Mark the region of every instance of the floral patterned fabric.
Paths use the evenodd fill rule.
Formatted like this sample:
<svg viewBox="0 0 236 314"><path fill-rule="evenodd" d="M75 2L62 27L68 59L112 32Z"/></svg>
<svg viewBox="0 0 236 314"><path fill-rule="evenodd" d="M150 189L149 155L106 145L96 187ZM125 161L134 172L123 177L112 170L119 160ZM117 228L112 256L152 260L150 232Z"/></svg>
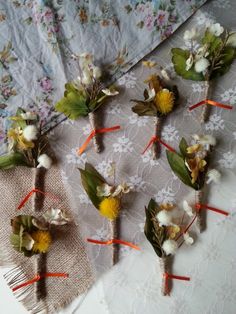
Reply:
<svg viewBox="0 0 236 314"><path fill-rule="evenodd" d="M113 99L101 113L104 117L104 126L120 124L122 130L104 135L105 151L99 155L95 153L91 144L79 158L76 152L90 132L90 128L86 118L78 122L65 121L52 131L50 139L62 161L63 167L62 172L65 183L69 185L73 195L73 199L78 209L78 221L81 226L84 237L106 240L110 237L109 225L96 211L82 188L79 173L76 167L83 167L86 161L92 163L96 168L109 181L108 175L111 169L111 162L115 161L117 166L117 182L125 181L134 185L134 192L127 195L121 215L121 239L141 245L141 252L137 252L127 247L120 247L120 263L101 279L106 297L100 297L99 303L104 304L104 313L118 314L122 313L137 314L147 313L174 314L182 313L195 314L201 313L208 314L235 314L235 298L236 284L234 279L236 275L235 265L236 257L234 234L236 225L236 196L235 192L236 172L236 116L235 109L230 111L212 106L210 119L204 126L199 123L199 109L189 112L187 107L198 102L204 97L204 83L194 82L175 77L173 81L179 87L181 99L180 106L162 122L162 139L177 150L179 140L184 136L189 141L191 134L212 134L217 138L217 144L212 154L211 167L219 170L222 175L220 184L207 186L205 202L229 212L230 216L226 217L212 212L207 212L207 230L199 236L194 228L193 232L195 243L193 247L182 246L175 258L173 273L192 277L190 282L174 281L171 297L162 297L160 293L161 275L157 256L144 236L143 230L145 218L144 208L152 196L158 202L170 202L182 204L184 198L195 198L189 188L181 183L171 171L166 159L165 150L162 146L161 158L153 161L151 151L141 154L154 132L153 117L139 117L131 111L132 103L128 100L142 97L145 79L150 72L140 63L119 79L118 84L122 87L123 93ZM214 0L205 5L178 31L167 41L153 52L148 58L168 69L170 62L169 50L173 47L183 46L183 33L195 25L201 27L206 21L215 20L227 28L234 29L236 4L233 0L229 1ZM229 72L216 82L212 99L235 106L236 98L236 64L235 61ZM111 247L107 247L87 244L87 249L98 277L104 272L111 268ZM80 309L76 309L72 307L75 313L80 313ZM94 292L94 299L98 296ZM89 304L94 301L90 298Z"/></svg>
<svg viewBox="0 0 236 314"><path fill-rule="evenodd" d="M65 82L77 76L77 69L71 55L86 52L94 54L98 64L103 66L112 80L119 77L166 38L170 36L189 16L207 0L119 0L113 1L103 0L99 1L95 0L9 0L0 2L0 145L1 153L5 151L4 139L7 122L6 118L14 112L18 106L35 110L40 113L45 131L65 118L54 111L54 104L62 97Z"/></svg>

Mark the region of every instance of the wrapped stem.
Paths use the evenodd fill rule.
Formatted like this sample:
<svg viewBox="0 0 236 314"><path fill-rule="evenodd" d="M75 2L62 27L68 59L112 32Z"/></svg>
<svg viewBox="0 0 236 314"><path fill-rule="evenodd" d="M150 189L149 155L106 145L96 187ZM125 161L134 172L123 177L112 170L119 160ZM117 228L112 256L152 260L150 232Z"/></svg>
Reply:
<svg viewBox="0 0 236 314"><path fill-rule="evenodd" d="M200 118L200 122L203 123L207 122L209 118L211 109L211 106L210 106L206 104L205 104L202 109L202 110ZM205 82L205 94L204 99L209 99L210 97L211 90L210 81L208 80L206 81Z"/></svg>
<svg viewBox="0 0 236 314"><path fill-rule="evenodd" d="M97 130L98 128L96 117L95 113L94 112L90 112L88 116L89 116L89 120L90 124L92 130ZM97 134L95 134L93 138L93 142L95 150L98 153L100 153L102 149L101 150L101 146L99 140L99 135Z"/></svg>
<svg viewBox="0 0 236 314"><path fill-rule="evenodd" d="M203 231L203 221L201 211L200 209L197 213L196 224L197 227L200 233ZM202 199L203 195L203 192L200 190L199 190L195 192L195 204L201 204Z"/></svg>
<svg viewBox="0 0 236 314"><path fill-rule="evenodd" d="M45 169L43 168L33 168L33 187L36 189L43 190L44 188L44 179ZM36 270L36 274L39 274L46 273L46 254L41 254L37 256L36 257L35 266ZM38 301L46 297L46 290L45 279L42 279L37 282L36 282L35 286L36 292L35 290L37 301ZM32 208L34 212L37 212L41 210L43 205L44 195L40 193L34 193L33 202L33 208Z"/></svg>
<svg viewBox="0 0 236 314"><path fill-rule="evenodd" d="M170 280L166 278L165 274L170 273L170 267L171 269L170 262L170 258L167 256L166 256L159 258L160 267L162 276L161 292L163 296L169 295L170 291L170 289L168 285L168 280Z"/></svg>
<svg viewBox="0 0 236 314"><path fill-rule="evenodd" d="M153 134L158 137L160 137L161 133L161 121L160 117L156 116L154 118L155 133ZM156 140L153 144L153 159L158 159L160 154L160 143L157 141Z"/></svg>
<svg viewBox="0 0 236 314"><path fill-rule="evenodd" d="M111 238L114 239L118 239L119 237L119 235L120 219L118 216L116 219L112 220L110 220L110 226ZM119 244L112 243L112 265L115 265L119 260Z"/></svg>

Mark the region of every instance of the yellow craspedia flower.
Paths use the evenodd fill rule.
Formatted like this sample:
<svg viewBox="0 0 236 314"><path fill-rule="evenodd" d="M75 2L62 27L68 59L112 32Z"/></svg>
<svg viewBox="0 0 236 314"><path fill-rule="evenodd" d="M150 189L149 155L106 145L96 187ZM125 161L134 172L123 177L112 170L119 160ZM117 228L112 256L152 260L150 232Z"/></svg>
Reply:
<svg viewBox="0 0 236 314"><path fill-rule="evenodd" d="M38 230L31 234L31 236L35 242L34 243L32 250L35 253L45 253L48 251L51 244L52 240L50 233L48 231Z"/></svg>
<svg viewBox="0 0 236 314"><path fill-rule="evenodd" d="M106 217L107 218L112 220L117 218L121 207L121 202L119 198L115 197L110 197L108 198L104 198L99 205L99 211L101 215Z"/></svg>
<svg viewBox="0 0 236 314"><path fill-rule="evenodd" d="M157 93L155 97L155 103L159 112L162 114L166 114L172 111L173 109L175 99L174 94L175 93L171 92L167 89L163 89Z"/></svg>

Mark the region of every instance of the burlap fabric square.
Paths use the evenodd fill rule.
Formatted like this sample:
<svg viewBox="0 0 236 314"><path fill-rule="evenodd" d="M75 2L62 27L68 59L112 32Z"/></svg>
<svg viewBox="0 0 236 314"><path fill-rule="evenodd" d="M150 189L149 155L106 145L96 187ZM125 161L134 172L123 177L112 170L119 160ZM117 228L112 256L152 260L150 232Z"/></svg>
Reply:
<svg viewBox="0 0 236 314"><path fill-rule="evenodd" d="M75 297L84 293L91 286L94 277L90 265L80 233L79 227L74 220L68 225L58 227L53 234L53 242L51 248L48 253L40 256L34 256L30 258L25 257L13 249L9 239L11 232L10 220L15 216L19 214L30 214L37 217L44 211L55 204L55 200L45 195L39 211L33 212L32 210L34 201L33 197L29 199L21 210L17 210L20 201L31 191L34 186L35 174L36 169L24 167L19 167L9 170L0 171L0 187L2 195L0 206L0 266L7 266L11 265L12 269L7 273L5 277L10 287L12 288L35 277L39 267L43 268L45 272L56 273L68 273L70 277L66 278L51 277L17 290L15 293L17 297L31 313L53 313L72 301ZM59 168L54 165L52 168L41 173L41 190L59 197L59 203L57 200L57 206L68 211L71 216L73 216L68 199L67 192L62 181ZM41 289L39 298L39 289Z"/></svg>

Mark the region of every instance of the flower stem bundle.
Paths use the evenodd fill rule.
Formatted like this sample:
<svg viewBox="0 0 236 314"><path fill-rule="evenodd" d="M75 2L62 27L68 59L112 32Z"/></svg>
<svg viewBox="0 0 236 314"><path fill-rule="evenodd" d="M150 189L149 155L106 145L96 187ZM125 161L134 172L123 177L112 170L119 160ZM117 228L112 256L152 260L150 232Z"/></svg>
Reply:
<svg viewBox="0 0 236 314"><path fill-rule="evenodd" d="M132 107L132 111L140 116L149 116L153 117L154 125L154 135L157 139L161 139L161 125L163 118L173 111L177 105L178 97L178 91L176 86L170 86L169 82L168 82L156 74L151 74L145 82L148 84L148 88L144 90L144 100L140 100L134 99L130 101L137 103ZM156 159L159 157L160 151L160 145L158 140L153 141L153 158Z"/></svg>
<svg viewBox="0 0 236 314"><path fill-rule="evenodd" d="M76 120L82 117L88 117L91 128L91 131L94 131L93 138L93 142L95 150L98 154L103 149L99 140L99 134L95 132L99 129L98 124L98 120L96 115L97 111L105 102L108 97L114 96L118 94L118 93L112 85L110 88L104 88L104 84L102 82L102 78L103 74L100 68L93 63L93 59L92 55L84 53L84 54L74 56L74 58L77 62L78 68L78 77L73 81L65 84L65 88L64 97L55 105L55 109L59 112L64 113L69 119Z"/></svg>
<svg viewBox="0 0 236 314"><path fill-rule="evenodd" d="M121 184L117 186L107 184L106 180L102 177L92 165L88 163L85 164L85 169L79 169L80 171L82 184L88 196L94 205L102 216L108 219L110 228L111 240L115 240L119 239L119 233L120 221L119 217L122 206L122 195L130 192L131 187L126 184ZM119 259L119 247L117 243L112 242L112 261L113 265L117 263Z"/></svg>
<svg viewBox="0 0 236 314"><path fill-rule="evenodd" d="M184 243L188 245L192 245L194 241L188 232L184 233L183 218L184 216L181 218L174 217L174 209L175 207L171 204L163 204L157 205L155 201L151 199L148 205L145 209L146 217L144 232L147 239L152 245L155 252L159 258L159 262L162 278L161 288L161 292L163 296L169 295L170 293L169 279L173 278L178 279L185 280L189 280L189 278L172 275L171 272L173 256L181 245Z"/></svg>
<svg viewBox="0 0 236 314"><path fill-rule="evenodd" d="M195 28L188 30L184 33L184 38L187 49L175 48L172 49L172 60L176 73L185 79L196 81L205 81L205 91L204 100L206 100L200 116L200 122L203 123L208 120L210 112L210 107L208 102L206 101L210 99L212 92L212 83L215 79L220 77L229 71L230 67L236 56L236 33L224 29L219 23L216 23L199 30Z"/></svg>
<svg viewBox="0 0 236 314"><path fill-rule="evenodd" d="M173 171L185 185L189 186L195 190L195 207L197 215L197 225L200 232L203 230L203 224L201 216L201 211L198 207L202 202L203 192L203 188L205 183L208 175L209 159L209 153L211 152L211 148L216 144L216 139L209 135L200 136L198 135L193 135L194 141L192 145L188 145L185 139L183 137L179 144L180 153L172 152L167 150L167 158L170 166ZM215 173L218 171L214 169Z"/></svg>

